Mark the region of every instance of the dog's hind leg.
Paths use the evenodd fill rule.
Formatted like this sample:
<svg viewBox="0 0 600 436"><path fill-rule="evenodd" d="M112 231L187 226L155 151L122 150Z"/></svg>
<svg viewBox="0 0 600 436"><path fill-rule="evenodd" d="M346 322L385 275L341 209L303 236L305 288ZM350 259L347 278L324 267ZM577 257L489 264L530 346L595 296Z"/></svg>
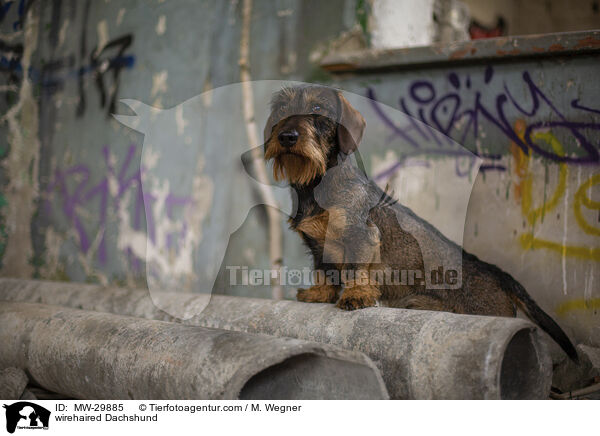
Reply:
<svg viewBox="0 0 600 436"><path fill-rule="evenodd" d="M421 310L446 311L456 312L446 306L442 300L428 295L408 295L400 299L394 300L390 300L386 302L388 307Z"/></svg>

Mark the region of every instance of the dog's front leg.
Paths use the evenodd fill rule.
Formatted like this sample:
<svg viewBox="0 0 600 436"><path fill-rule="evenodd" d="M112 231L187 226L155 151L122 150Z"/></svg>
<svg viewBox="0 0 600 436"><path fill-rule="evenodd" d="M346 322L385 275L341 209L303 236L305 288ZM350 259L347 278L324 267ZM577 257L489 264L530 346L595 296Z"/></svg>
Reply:
<svg viewBox="0 0 600 436"><path fill-rule="evenodd" d="M307 289L298 289L297 294L297 300L302 302L317 303L334 303L337 301L340 287L326 284L320 285L314 285Z"/></svg>
<svg viewBox="0 0 600 436"><path fill-rule="evenodd" d="M314 285L307 289L298 289L297 294L297 301L315 303L334 303L337 301L341 287L339 280L336 283L331 277L327 275L325 271L320 269L315 269L315 276L317 280L317 284Z"/></svg>
<svg viewBox="0 0 600 436"><path fill-rule="evenodd" d="M371 273L372 266L380 263L380 233L377 227L368 221L360 221L347 226L342 234L340 241L343 247L343 264L341 278L344 288L342 296L336 305L343 310L353 310L375 306L381 295L381 284L377 275Z"/></svg>

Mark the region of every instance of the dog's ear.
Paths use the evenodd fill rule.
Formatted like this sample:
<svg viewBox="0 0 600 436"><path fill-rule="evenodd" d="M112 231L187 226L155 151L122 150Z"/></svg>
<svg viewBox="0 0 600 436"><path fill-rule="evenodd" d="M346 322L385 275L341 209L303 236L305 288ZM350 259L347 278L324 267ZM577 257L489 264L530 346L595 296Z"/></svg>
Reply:
<svg viewBox="0 0 600 436"><path fill-rule="evenodd" d="M342 94L338 90L338 98L340 103L341 109L340 119L337 130L337 138L341 151L347 155L353 152L358 146L362 138L366 124L365 120L359 112L351 106Z"/></svg>

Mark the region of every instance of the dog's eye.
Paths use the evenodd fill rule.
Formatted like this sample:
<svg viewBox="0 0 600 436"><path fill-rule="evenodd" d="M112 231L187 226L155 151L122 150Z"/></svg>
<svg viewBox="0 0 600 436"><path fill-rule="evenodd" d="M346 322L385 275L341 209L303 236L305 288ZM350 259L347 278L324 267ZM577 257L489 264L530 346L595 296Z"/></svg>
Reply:
<svg viewBox="0 0 600 436"><path fill-rule="evenodd" d="M320 106L318 105L316 105L312 107L312 112L314 113L318 113L322 110Z"/></svg>

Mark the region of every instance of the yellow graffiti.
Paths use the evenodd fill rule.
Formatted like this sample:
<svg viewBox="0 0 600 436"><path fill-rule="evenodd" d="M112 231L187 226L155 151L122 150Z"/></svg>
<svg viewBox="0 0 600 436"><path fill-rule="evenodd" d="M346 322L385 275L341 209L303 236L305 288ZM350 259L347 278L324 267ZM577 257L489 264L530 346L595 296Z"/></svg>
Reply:
<svg viewBox="0 0 600 436"><path fill-rule="evenodd" d="M587 180L580 186L575 195L574 210L575 217L579 225L586 233L598 236L600 236L600 229L592 226L585 220L581 211L581 204L585 205L588 209L596 210L600 210L600 202L593 201L585 195L585 191L595 185L600 184L600 174L593 176Z"/></svg>
<svg viewBox="0 0 600 436"><path fill-rule="evenodd" d="M526 250L539 249L548 249L557 252L563 256L573 257L583 259L589 259L597 261L600 261L600 248L586 247L564 245L562 244L533 237L533 235L529 233L523 234L519 238L522 248Z"/></svg>
<svg viewBox="0 0 600 436"><path fill-rule="evenodd" d="M527 177L529 157L523 151L514 141L511 141L510 146L510 150L513 156L515 163L515 171L519 179L523 180ZM522 140L525 132L526 125L524 120L518 119L515 123L515 132ZM523 183L515 183L514 193L517 200L520 200L522 196Z"/></svg>
<svg viewBox="0 0 600 436"><path fill-rule="evenodd" d="M566 189L568 168L564 162L559 165L559 180L556 188L551 198L540 207L533 209L532 190L533 178L530 172L522 182L522 212L530 224L535 224L538 219L544 216L546 212L550 211L555 208L564 194ZM549 144L557 155L564 156L564 151L562 145L552 133L537 132L531 137L535 140L543 140ZM526 159L527 163L529 159L527 155Z"/></svg>
<svg viewBox="0 0 600 436"><path fill-rule="evenodd" d="M533 176L529 170L530 157L519 148L515 143L511 141L511 150L515 163L516 174L521 181L515 185L515 197L521 200L521 206L522 214L530 225L534 226L538 220L554 209L565 194L567 185L568 166L564 163L559 163L559 177L557 185L549 200L539 207L533 207ZM532 232L520 236L519 241L524 250L545 249L554 251L564 256L600 261L600 248L567 245L534 237ZM593 210L600 210L600 202L593 201L586 196L586 191L596 184L600 184L600 175L596 175L586 181L578 188L574 197L573 211L579 226L588 234L600 236L600 229L592 226L585 219L581 210L582 205ZM559 140L550 132L538 132L531 136L533 140L542 140L549 144L555 153L559 156L564 156L564 149ZM522 120L516 120L515 125L515 133L523 140L527 124Z"/></svg>
<svg viewBox="0 0 600 436"><path fill-rule="evenodd" d="M570 312L577 310L596 310L600 309L600 298L588 299L590 300L582 299L578 299L567 301L562 303L557 307L555 311L558 316L563 316Z"/></svg>

